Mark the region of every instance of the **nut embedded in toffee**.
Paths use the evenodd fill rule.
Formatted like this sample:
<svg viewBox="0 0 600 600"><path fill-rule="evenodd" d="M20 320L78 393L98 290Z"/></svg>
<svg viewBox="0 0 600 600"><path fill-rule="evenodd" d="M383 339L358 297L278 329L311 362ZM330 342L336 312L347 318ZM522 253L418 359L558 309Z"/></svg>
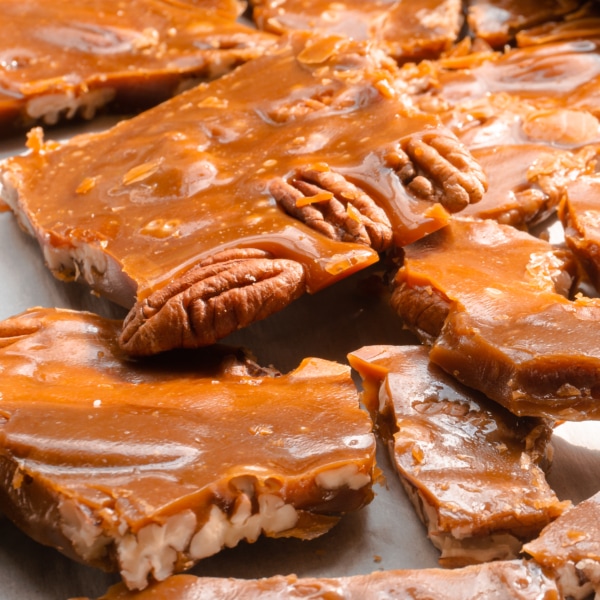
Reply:
<svg viewBox="0 0 600 600"><path fill-rule="evenodd" d="M128 0L117 8L112 0L81 0L77 2L34 0L23 2L0 0L0 130L26 127L38 122L50 124L79 115L90 119L98 109L110 103L124 112L146 108L164 100L201 79L216 77L261 54L274 42L274 38L235 21L243 8L238 0L181 0L177 2L162 0Z"/></svg>
<svg viewBox="0 0 600 600"><path fill-rule="evenodd" d="M426 346L367 346L350 353L347 358L363 379L363 400L370 412L385 443L404 487L419 516L426 526L430 540L440 551L440 565L452 568L495 560L516 559L524 542L533 539L542 528L562 513L570 504L560 502L547 483L539 463L546 460L547 447L552 431L549 422L534 418L519 418L478 392L463 386L429 360Z"/></svg>
<svg viewBox="0 0 600 600"><path fill-rule="evenodd" d="M357 391L348 366L319 359L306 358L296 370L278 377L228 349L213 346L196 352L176 352L142 362L129 361L115 342L121 323L86 313L54 309L34 309L0 323L0 370L2 374L2 403L0 423L0 510L32 538L86 564L119 571L129 587L142 589L152 580L160 580L241 541L254 541L261 535L309 539L322 534L336 524L342 514L359 509L371 501L376 445L369 416L359 407Z"/></svg>
<svg viewBox="0 0 600 600"><path fill-rule="evenodd" d="M75 138L62 144L43 143L32 133L30 155L10 158L0 168L1 195L18 216L25 229L37 237L49 267L60 279L81 279L113 301L133 309L123 343L134 354L148 354L176 347L207 344L287 304L305 290L314 292L377 261L379 251L409 243L447 224L450 213L482 198L486 177L465 148L434 116L414 111L397 85L398 66L381 51L366 44L336 37L316 37L300 33L281 40L277 50L244 64L228 75L189 91L107 131ZM218 266L232 276L220 276L214 290L200 265L233 250L262 252L265 258ZM288 286L267 303L265 272L279 272ZM213 295L218 296L215 309L204 306ZM135 342L134 326L145 330ZM231 312L221 314L219 304Z"/></svg>
<svg viewBox="0 0 600 600"><path fill-rule="evenodd" d="M578 297L571 301L567 296L573 281L574 261L569 252L513 228L493 222L454 218L449 226L421 241L406 247L404 262L395 279L391 303L406 325L431 346L430 360L468 386L477 389L518 415L541 416L559 420L597 419L600 414L598 391L600 387L600 347L597 332L600 322L600 302L595 298Z"/></svg>

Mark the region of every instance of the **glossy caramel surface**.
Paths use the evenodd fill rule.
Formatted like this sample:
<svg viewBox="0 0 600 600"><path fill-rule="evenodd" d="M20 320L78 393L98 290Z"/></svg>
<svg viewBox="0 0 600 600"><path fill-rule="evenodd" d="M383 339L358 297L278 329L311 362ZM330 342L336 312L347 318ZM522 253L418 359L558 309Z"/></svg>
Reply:
<svg viewBox="0 0 600 600"><path fill-rule="evenodd" d="M375 445L369 417L359 407L356 389L347 366L319 359L307 359L295 370L282 376L248 372L244 363L213 346L202 353L163 355L159 361L127 362L115 343L119 322L106 320L91 314L50 309L34 309L1 324L0 375L2 382L0 412L0 509L36 540L59 547L69 555L75 552L60 540L58 508L65 501L73 502L110 536L125 529L135 533L145 525L191 509L202 524L214 503L225 509L234 502L246 479L279 495L299 511L329 515L359 508L371 499L370 485L358 489L323 487L317 482L330 470L345 466L369 479L374 465ZM297 536L312 536L298 524Z"/></svg>
<svg viewBox="0 0 600 600"><path fill-rule="evenodd" d="M433 289L439 298L444 298L449 310L444 326L434 341L430 359L468 385L480 390L518 414L525 415L541 415L575 420L597 418L600 350L594 324L600 319L600 305L596 299L580 297L572 301L566 297L571 284L569 258L545 241L491 221L482 222L454 219L451 226L406 249L405 262L396 279L396 284L411 289Z"/></svg>
<svg viewBox="0 0 600 600"><path fill-rule="evenodd" d="M597 493L567 511L554 522L546 527L538 538L527 544L524 548L527 554L533 557L541 566L553 569L559 568L567 562L577 563L581 560L589 560L596 563L600 562L600 493Z"/></svg>
<svg viewBox="0 0 600 600"><path fill-rule="evenodd" d="M436 117L410 111L393 89L395 70L388 60L370 52L364 45L337 38L324 38L311 42L307 36L299 35L283 43L278 51L241 66L228 76L198 87L105 132L76 138L58 147L51 143L8 162L8 181L14 180L20 196L17 212L24 213L43 244L75 254L84 246L103 256L95 271L121 269L142 295L156 289L210 255L231 247L256 247L302 263L307 270L309 290L314 291L377 260L377 255L367 246L332 241L284 213L267 190L269 182L278 177L288 178L301 166L336 171L369 191L386 211L394 228L396 244L404 244L444 225L449 214L439 205L413 197L403 186L396 172L386 164L386 156L406 135L442 130Z"/></svg>
<svg viewBox="0 0 600 600"><path fill-rule="evenodd" d="M196 577L185 575L174 576L169 579L141 592L129 592L121 585L114 586L98 600L196 600L211 598L234 598L242 600L276 600L304 598L313 599L317 598L336 600L348 599L375 600L404 597L414 600L429 600L433 597L446 600L463 600L467 598L492 597L498 600L555 600L557 591L554 581L547 577L537 565L523 561L501 561L484 565L450 570L438 569L374 571L370 574L334 578L298 577L294 575L269 577L262 579L247 579Z"/></svg>
<svg viewBox="0 0 600 600"><path fill-rule="evenodd" d="M461 531L456 537L487 536L494 533L510 531L518 537L530 539L565 508L547 484L543 471L534 464L543 457L551 432L548 424L538 419L519 418L478 392L465 387L429 360L427 346L368 346L349 354L349 362L367 382L363 400L376 417L380 431L389 444L390 452L400 475L435 511L434 536ZM460 557L443 558L444 564L455 566Z"/></svg>
<svg viewBox="0 0 600 600"><path fill-rule="evenodd" d="M379 0L368 2L361 0L348 0L342 3L334 3L326 1L290 0L253 0L253 17L259 28L279 33L301 29L323 31L362 40L374 40L398 60L413 60L436 57L443 51L448 49L458 36L463 20L461 2L454 0L413 0L409 3L390 0Z"/></svg>
<svg viewBox="0 0 600 600"><path fill-rule="evenodd" d="M0 10L3 18L0 22L0 120L9 122L12 113L16 119L21 111L31 120L37 112L43 113L43 99L37 107L28 103L47 96L48 111L52 114L55 96L64 95L74 98L96 89L113 90L104 100L112 100L117 90L146 105L150 95L162 100L175 91L183 76L212 76L226 71L219 62L226 57L223 47L251 48L252 38L263 39L250 29L235 21L242 8L236 0L211 0L204 2L193 0L130 0L126 1L86 0L80 2L33 0L22 2L2 0ZM135 90L136 86L142 86L144 91Z"/></svg>

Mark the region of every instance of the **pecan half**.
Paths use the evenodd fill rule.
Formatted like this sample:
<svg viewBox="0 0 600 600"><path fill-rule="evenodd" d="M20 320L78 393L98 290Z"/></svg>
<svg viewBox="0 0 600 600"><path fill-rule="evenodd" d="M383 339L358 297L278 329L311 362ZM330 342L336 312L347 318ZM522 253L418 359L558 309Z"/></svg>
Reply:
<svg viewBox="0 0 600 600"><path fill-rule="evenodd" d="M481 200L487 187L487 179L481 167L464 145L455 136L443 135L438 132L411 135L386 157L389 165L395 170L405 187L418 197L442 204L450 213L458 212L470 204Z"/></svg>
<svg viewBox="0 0 600 600"><path fill-rule="evenodd" d="M358 243L372 247L375 251L382 251L390 247L392 240L392 226L384 210L366 193L342 175L331 170L306 167L298 170L289 182L281 178L273 180L270 184L269 190L272 195L281 205L287 213L328 237L335 240Z"/></svg>
<svg viewBox="0 0 600 600"><path fill-rule="evenodd" d="M175 348L193 348L209 345L237 330L280 310L305 292L305 274L303 266L293 260L275 259L267 252L251 249L236 249L222 252L199 264L168 285L136 303L125 319L119 341L122 349L131 355L140 356L149 355Z"/></svg>

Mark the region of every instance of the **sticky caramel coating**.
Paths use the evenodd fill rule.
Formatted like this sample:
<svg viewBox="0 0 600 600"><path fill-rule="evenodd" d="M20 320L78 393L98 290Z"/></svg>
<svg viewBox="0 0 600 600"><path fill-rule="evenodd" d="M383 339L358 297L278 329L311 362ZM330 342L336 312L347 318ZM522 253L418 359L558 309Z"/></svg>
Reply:
<svg viewBox="0 0 600 600"><path fill-rule="evenodd" d="M596 290L600 289L600 174L596 175L583 176L570 183L565 190L558 213L565 230L565 238L569 246L574 252Z"/></svg>
<svg viewBox="0 0 600 600"><path fill-rule="evenodd" d="M359 406L357 392L348 366L309 357L292 373L276 376L228 350L213 346L201 353L170 353L146 362L127 361L115 341L121 324L86 313L54 309L34 309L0 323L0 371L2 375L2 398L0 410L0 510L36 541L56 547L71 558L106 569L118 569L130 588L143 588L152 577L159 580L244 539L252 542L261 534L309 539L325 532L337 522L340 514L359 509L371 500L375 444L368 415Z"/></svg>
<svg viewBox="0 0 600 600"><path fill-rule="evenodd" d="M81 113L88 118L93 116L96 109L109 103L118 104L121 110L145 108L164 100L181 89L183 84L198 78L215 77L262 53L275 40L235 21L243 6L235 0L184 0L175 3L164 0L132 0L116 3L110 0L87 0L79 2L32 0L23 3L1 0L0 38L2 42L0 66L0 127L24 127L40 119L49 123Z"/></svg>
<svg viewBox="0 0 600 600"><path fill-rule="evenodd" d="M426 346L368 346L351 353L348 360L366 382L363 400L374 416L404 486L420 517L428 527L430 540L441 550L440 564L448 568L492 560L517 558L523 541L531 540L548 523L562 513L568 504L560 502L547 483L543 471L535 463L543 458L551 433L549 424L538 418L519 418L481 394L462 385L429 360Z"/></svg>
<svg viewBox="0 0 600 600"><path fill-rule="evenodd" d="M448 228L406 248L405 261L396 278L392 303L407 325L432 345L430 359L467 385L479 390L517 414L572 420L597 419L600 414L598 403L600 352L596 328L600 319L600 305L597 299L578 297L572 301L566 297L570 289L573 264L568 254L533 236L490 221L470 221L455 218ZM427 313L435 307L434 319Z"/></svg>
<svg viewBox="0 0 600 600"><path fill-rule="evenodd" d="M399 61L434 58L450 48L457 38L463 21L461 1L455 0L414 0L409 3L387 2L365 2L361 0L350 0L338 3L301 0L251 0L253 18L259 28L276 33L282 33L301 29L321 31L351 37L355 39L376 41L393 57Z"/></svg>
<svg viewBox="0 0 600 600"><path fill-rule="evenodd" d="M501 48L505 45L515 41L515 36L520 30L550 21L555 21L561 17L577 10L581 3L576 0L470 0L468 11L468 24L474 35L483 39L494 48Z"/></svg>
<svg viewBox="0 0 600 600"><path fill-rule="evenodd" d="M369 574L334 578L316 578L279 575L262 579L247 579L196 577L189 575L176 575L141 592L129 592L121 583L114 586L98 600L194 600L201 598L235 598L241 600L277 600L303 598L323 598L339 600L374 600L403 597L419 600L429 600L433 597L446 600L463 600L467 598L492 598L498 600L549 600L556 598L557 590L555 582L531 561L498 561L491 563L450 570L433 568L418 570L398 570L373 572Z"/></svg>
<svg viewBox="0 0 600 600"><path fill-rule="evenodd" d="M317 38L301 34L283 41L278 51L245 64L227 76L198 87L105 132L77 137L64 144L41 144L32 137L33 153L11 158L3 169L4 197L40 241L51 269L62 278L79 276L113 300L127 306L169 282L209 256L232 247L251 247L302 263L306 269L308 291L315 291L377 260L377 254L365 245L328 239L285 213L270 194L269 187L274 180L289 180L304 168L334 171L369 193L388 215L397 245L408 243L446 224L449 214L440 203L419 197L409 191L396 170L398 160L410 161L400 147L404 143L443 188L443 195L455 193L466 201L479 199L484 187L462 156L457 140L433 116L412 112L394 89L395 63L364 44L338 38ZM327 202L334 194L325 192L306 202ZM422 173L413 180L428 183Z"/></svg>
<svg viewBox="0 0 600 600"><path fill-rule="evenodd" d="M599 528L600 518L600 492L567 511L543 530L539 537L524 546L524 552L530 556L556 580L564 597L585 598L600 590L600 532Z"/></svg>

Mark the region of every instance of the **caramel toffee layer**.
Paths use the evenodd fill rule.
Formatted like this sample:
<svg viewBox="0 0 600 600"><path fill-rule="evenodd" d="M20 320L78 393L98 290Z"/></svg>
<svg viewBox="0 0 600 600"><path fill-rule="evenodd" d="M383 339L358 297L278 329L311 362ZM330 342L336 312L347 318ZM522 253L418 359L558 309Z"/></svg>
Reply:
<svg viewBox="0 0 600 600"><path fill-rule="evenodd" d="M483 598L492 598L496 600L550 600L557 597L557 587L554 581L543 572L533 561L510 561L501 561L449 570L435 569L379 571L364 575L334 578L316 578L279 575L262 579L245 579L198 577L187 575L176 575L141 592L130 591L120 583L112 587L100 600L197 600L200 596L204 600L215 600L224 598L274 600L304 598L331 598L337 600L379 600L383 598L410 598L414 600L459 600Z"/></svg>
<svg viewBox="0 0 600 600"><path fill-rule="evenodd" d="M97 109L111 103L123 110L146 108L167 98L197 80L220 76L242 63L262 54L275 38L236 22L243 5L235 0L182 0L176 3L165 0L128 0L124 2L109 0L86 0L82 2L31 0L24 2L1 0L0 8L0 130L27 126L39 121L49 124L78 115L93 118Z"/></svg>
<svg viewBox="0 0 600 600"><path fill-rule="evenodd" d="M363 401L369 409L388 448L401 480L420 517L427 526L430 539L441 552L440 563L447 567L518 557L523 542L534 538L545 525L562 513L569 504L560 502L548 485L538 462L544 459L551 429L547 422L536 418L519 418L481 394L462 385L429 360L426 346L367 346L349 354L350 363L361 375L364 386Z"/></svg>
<svg viewBox="0 0 600 600"><path fill-rule="evenodd" d="M405 248L405 262L396 277L392 303L405 324L431 345L430 359L463 383L484 393L517 414L572 420L597 419L600 413L598 401L600 356L596 327L600 319L600 305L597 299L578 296L573 300L566 297L572 284L573 261L568 253L528 234L492 221L454 219L449 227Z"/></svg>
<svg viewBox="0 0 600 600"><path fill-rule="evenodd" d="M86 313L36 308L0 324L0 374L3 382L0 403L0 510L34 539L80 561L106 569L118 569L129 588L144 588L150 579L161 579L242 540L255 541L259 535L310 538L323 534L337 522L341 514L361 508L372 499L375 444L368 415L359 407L357 391L347 366L318 359L306 359L293 373L277 376L216 346L199 353L177 353L146 362L127 361L115 340L120 324Z"/></svg>
<svg viewBox="0 0 600 600"><path fill-rule="evenodd" d="M486 179L471 155L435 117L411 109L396 86L397 64L369 45L345 39L298 34L282 40L278 49L243 65L230 74L189 91L107 131L74 138L64 144L44 143L34 134L30 137L31 154L8 159L0 170L2 196L41 244L48 267L62 279L80 278L110 299L125 306L151 298L136 311L135 326L154 316L168 299L204 280L207 273L190 270L218 263L226 272L214 286L195 288L162 319L166 329L180 327L184 346L208 344L268 313L258 309L278 286L261 291L259 283L280 272L290 285L278 294L272 313L307 291L314 292L376 261L380 250L411 242L447 224L450 214L482 198ZM229 315L237 315L226 332L214 332L211 308L204 319L205 302L233 290ZM133 354L161 351L158 332L126 345ZM261 254L259 264L223 265L235 250Z"/></svg>

